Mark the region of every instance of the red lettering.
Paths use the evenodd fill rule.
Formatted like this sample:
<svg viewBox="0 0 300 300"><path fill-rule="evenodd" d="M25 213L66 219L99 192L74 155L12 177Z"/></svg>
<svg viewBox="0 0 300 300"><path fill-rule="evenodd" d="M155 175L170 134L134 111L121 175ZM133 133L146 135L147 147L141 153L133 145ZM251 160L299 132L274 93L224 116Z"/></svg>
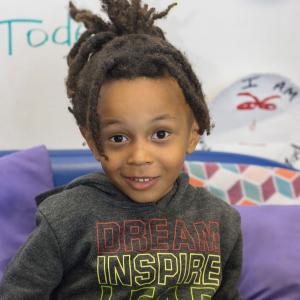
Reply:
<svg viewBox="0 0 300 300"><path fill-rule="evenodd" d="M218 253L220 252L220 240L219 227L219 223L214 221L210 221L207 225L204 221L200 221L193 224L195 229L197 233L199 246L199 251L204 252L206 251Z"/></svg>
<svg viewBox="0 0 300 300"><path fill-rule="evenodd" d="M118 223L114 222L99 222L97 223L96 224L97 237L98 249L98 253L99 255L105 253L116 253L119 251L120 247L120 226Z"/></svg>
<svg viewBox="0 0 300 300"><path fill-rule="evenodd" d="M125 221L124 222L124 226L123 230L124 244L125 252L142 251L148 250L147 249L147 231L145 222L144 222L140 220L127 220Z"/></svg>
<svg viewBox="0 0 300 300"><path fill-rule="evenodd" d="M182 248L186 248L191 251L193 251L196 249L195 244L195 242L188 229L185 222L182 220L176 220L174 237L173 244L173 250L182 250Z"/></svg>
<svg viewBox="0 0 300 300"><path fill-rule="evenodd" d="M166 219L150 219L149 222L150 234L150 238L151 250L157 250L161 251L165 250L169 250L168 235L168 227L167 229L168 224Z"/></svg>

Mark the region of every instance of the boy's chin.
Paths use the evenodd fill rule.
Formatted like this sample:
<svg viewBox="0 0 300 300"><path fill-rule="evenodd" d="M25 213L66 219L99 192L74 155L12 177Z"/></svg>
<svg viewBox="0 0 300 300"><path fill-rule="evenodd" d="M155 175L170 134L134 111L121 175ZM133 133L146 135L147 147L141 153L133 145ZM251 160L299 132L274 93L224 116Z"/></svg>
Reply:
<svg viewBox="0 0 300 300"><path fill-rule="evenodd" d="M148 204L155 203L159 202L162 198L168 194L171 189L172 189L173 185L171 187L162 192L150 190L146 191L133 191L129 192L127 191L123 191L133 202L141 204Z"/></svg>

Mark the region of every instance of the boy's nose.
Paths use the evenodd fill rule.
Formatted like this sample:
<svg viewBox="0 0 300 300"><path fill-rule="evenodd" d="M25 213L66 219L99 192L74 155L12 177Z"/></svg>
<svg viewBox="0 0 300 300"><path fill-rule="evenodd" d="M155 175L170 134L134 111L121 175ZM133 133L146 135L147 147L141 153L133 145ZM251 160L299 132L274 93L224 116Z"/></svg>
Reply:
<svg viewBox="0 0 300 300"><path fill-rule="evenodd" d="M147 148L147 143L145 142L138 141L131 145L131 148L129 153L127 163L133 165L141 165L148 164L152 163L153 160L151 155L150 153L149 144Z"/></svg>

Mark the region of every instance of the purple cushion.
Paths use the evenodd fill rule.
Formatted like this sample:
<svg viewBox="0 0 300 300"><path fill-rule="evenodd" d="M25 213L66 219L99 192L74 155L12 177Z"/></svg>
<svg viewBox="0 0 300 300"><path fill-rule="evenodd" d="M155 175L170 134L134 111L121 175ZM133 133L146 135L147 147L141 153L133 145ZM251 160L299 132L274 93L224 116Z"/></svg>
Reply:
<svg viewBox="0 0 300 300"><path fill-rule="evenodd" d="M242 228L244 239L244 257L243 268L240 285L241 292L245 300L300 300L300 206L275 206L234 206L240 211L242 222Z"/></svg>
<svg viewBox="0 0 300 300"><path fill-rule="evenodd" d="M47 149L43 146L39 146L33 148L4 156L0 158L0 250L0 281L2 277L4 268L20 247L24 242L35 226L35 217L36 207L34 199L36 195L49 189L53 188L53 181L50 161Z"/></svg>

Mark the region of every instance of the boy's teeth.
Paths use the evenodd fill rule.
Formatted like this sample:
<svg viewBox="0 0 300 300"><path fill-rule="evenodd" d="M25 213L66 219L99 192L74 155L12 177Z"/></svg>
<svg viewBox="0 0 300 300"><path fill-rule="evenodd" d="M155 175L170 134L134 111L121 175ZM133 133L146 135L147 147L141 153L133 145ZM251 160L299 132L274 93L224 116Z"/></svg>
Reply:
<svg viewBox="0 0 300 300"><path fill-rule="evenodd" d="M146 177L144 178L132 178L134 181L139 182L149 182L150 180L150 178Z"/></svg>

